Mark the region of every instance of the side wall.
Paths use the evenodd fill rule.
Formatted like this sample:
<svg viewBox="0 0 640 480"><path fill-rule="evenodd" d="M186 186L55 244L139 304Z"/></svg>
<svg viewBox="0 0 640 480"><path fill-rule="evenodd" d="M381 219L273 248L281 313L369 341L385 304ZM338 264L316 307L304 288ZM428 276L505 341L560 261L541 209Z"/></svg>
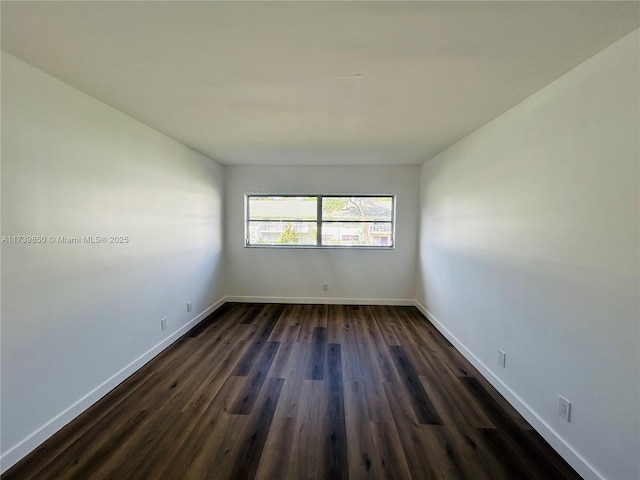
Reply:
<svg viewBox="0 0 640 480"><path fill-rule="evenodd" d="M226 167L225 173L228 288L227 292L231 299L273 301L335 303L411 303L415 297L415 259L417 244L417 233L419 186L419 166L401 167ZM245 248L243 239L244 231L244 196L248 193L317 193L396 194L396 246L395 250ZM330 289L326 292L321 287L326 283Z"/></svg>
<svg viewBox="0 0 640 480"><path fill-rule="evenodd" d="M639 479L638 447L640 443L639 232L640 113L639 36L638 29L423 165L421 175L421 209L418 286L417 298L426 313L586 478ZM558 394L572 401L571 420L569 424L558 415ZM498 348L507 353L506 369L498 365Z"/></svg>
<svg viewBox="0 0 640 480"><path fill-rule="evenodd" d="M200 319L224 298L224 263L222 257L223 169L220 165L4 52L2 58L2 243L1 423L2 467L3 471L132 373ZM19 235L45 236L46 242L41 244L14 243L7 237ZM121 236L129 237L126 243L87 243L84 237ZM161 331L161 318L167 317L167 330ZM192 302L192 311L187 313L186 302Z"/></svg>

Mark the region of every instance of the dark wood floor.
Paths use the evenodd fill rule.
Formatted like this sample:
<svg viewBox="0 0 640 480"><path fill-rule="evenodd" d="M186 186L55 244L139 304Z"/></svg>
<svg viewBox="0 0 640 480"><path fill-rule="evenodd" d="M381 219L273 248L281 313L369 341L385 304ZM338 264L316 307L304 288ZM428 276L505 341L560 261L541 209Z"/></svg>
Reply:
<svg viewBox="0 0 640 480"><path fill-rule="evenodd" d="M3 475L2 480L31 479L266 479L479 479L540 480L580 478L414 307L250 304L227 304Z"/></svg>

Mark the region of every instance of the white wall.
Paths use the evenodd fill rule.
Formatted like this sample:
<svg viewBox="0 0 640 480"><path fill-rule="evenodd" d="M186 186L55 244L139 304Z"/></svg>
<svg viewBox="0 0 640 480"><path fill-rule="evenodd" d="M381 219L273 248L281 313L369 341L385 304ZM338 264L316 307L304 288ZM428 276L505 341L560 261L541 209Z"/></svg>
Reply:
<svg viewBox="0 0 640 480"><path fill-rule="evenodd" d="M639 454L640 439L639 234L640 111L639 34L635 31L423 165L421 175L421 218L417 299L442 328L586 478L640 479ZM571 423L566 423L557 413L558 393L573 402ZM499 347L507 352L507 367L503 370L497 363Z"/></svg>
<svg viewBox="0 0 640 480"><path fill-rule="evenodd" d="M414 278L418 251L417 296L422 308L579 471L588 478L630 479L640 477L637 452L640 442L639 161L640 157L639 38L638 30L419 168L415 167L229 167L225 168L3 52L2 62L2 235L128 235L128 244L2 244L1 437L3 471L140 366L215 307L227 294L236 299L336 302L409 303L416 296ZM395 193L398 197L396 250L247 249L243 247L243 194L270 193ZM558 392L573 401L572 423L565 423L556 413ZM225 217L227 277L223 268L222 213ZM497 367L497 348L507 351L507 369ZM169 330L160 332L159 319L168 317ZM194 304L193 313L185 312L188 299Z"/></svg>
<svg viewBox="0 0 640 480"><path fill-rule="evenodd" d="M257 299L267 301L291 301L369 303L406 303L415 298L415 258L416 254L419 186L419 167L412 166L400 167L232 167L225 168L226 242L228 283L227 294L236 299ZM396 194L396 248L392 250L298 249L244 248L244 197L245 193L317 193ZM321 290L324 283L329 285L328 293Z"/></svg>
<svg viewBox="0 0 640 480"><path fill-rule="evenodd" d="M82 236L87 235L128 235L128 244L2 244L2 303L1 374L2 468L8 467L161 350L224 298L222 235L223 169L220 165L7 54L2 55L2 235ZM167 316L169 329L161 332L160 319ZM186 313L186 301L192 301L192 313Z"/></svg>

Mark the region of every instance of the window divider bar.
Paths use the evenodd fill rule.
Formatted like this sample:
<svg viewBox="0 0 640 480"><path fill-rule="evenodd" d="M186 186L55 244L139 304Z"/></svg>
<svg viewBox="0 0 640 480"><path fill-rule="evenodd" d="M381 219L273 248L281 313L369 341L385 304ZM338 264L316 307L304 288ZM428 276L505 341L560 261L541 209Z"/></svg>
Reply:
<svg viewBox="0 0 640 480"><path fill-rule="evenodd" d="M317 227L317 246L320 247L322 246L322 208L323 198L320 194L316 196L317 204L317 213L316 217Z"/></svg>

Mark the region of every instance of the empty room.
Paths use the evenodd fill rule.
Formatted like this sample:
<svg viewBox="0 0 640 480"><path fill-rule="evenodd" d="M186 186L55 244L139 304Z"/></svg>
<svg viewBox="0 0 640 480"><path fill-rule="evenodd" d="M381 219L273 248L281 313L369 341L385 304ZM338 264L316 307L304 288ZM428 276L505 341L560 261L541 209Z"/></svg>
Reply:
<svg viewBox="0 0 640 480"><path fill-rule="evenodd" d="M640 480L640 2L405 1L1 1L0 473L3 480L106 479L243 479Z"/></svg>

